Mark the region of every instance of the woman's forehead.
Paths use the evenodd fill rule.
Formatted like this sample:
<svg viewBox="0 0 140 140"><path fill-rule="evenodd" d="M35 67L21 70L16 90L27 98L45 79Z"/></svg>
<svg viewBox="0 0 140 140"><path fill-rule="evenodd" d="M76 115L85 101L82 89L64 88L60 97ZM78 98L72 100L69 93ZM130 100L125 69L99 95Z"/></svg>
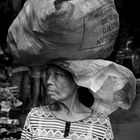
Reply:
<svg viewBox="0 0 140 140"><path fill-rule="evenodd" d="M71 78L72 80L73 78L72 72L71 74L69 71L68 71L56 65L48 65L48 67L46 69L47 72L60 72L64 74L66 76Z"/></svg>
<svg viewBox="0 0 140 140"><path fill-rule="evenodd" d="M64 70L58 66L54 65L49 65L46 67L46 71L60 71L65 73L66 70Z"/></svg>

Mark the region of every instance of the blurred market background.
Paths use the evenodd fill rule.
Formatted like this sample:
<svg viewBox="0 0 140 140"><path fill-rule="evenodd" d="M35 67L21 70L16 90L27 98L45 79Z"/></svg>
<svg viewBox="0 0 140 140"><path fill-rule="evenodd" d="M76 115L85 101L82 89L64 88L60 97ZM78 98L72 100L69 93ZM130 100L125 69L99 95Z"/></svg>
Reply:
<svg viewBox="0 0 140 140"><path fill-rule="evenodd" d="M5 139L19 139L26 116L28 112L32 106L31 96L34 89L30 88L33 80L30 76L30 72L28 68L19 64L13 64L13 59L11 55L6 51L7 45L6 38L8 29L10 25L20 11L24 4L26 0L0 0L0 140ZM107 59L115 62L127 67L132 70L137 79L137 92L136 97L132 106L129 110L125 110L119 109L110 115L110 117L115 137L115 140L140 140L140 135L139 131L140 127L140 70L140 25L139 14L140 10L139 5L137 0L129 1L131 0L115 0L116 7L120 17L120 25L119 34L114 47L114 50L111 55ZM6 100L4 103L4 99Z"/></svg>

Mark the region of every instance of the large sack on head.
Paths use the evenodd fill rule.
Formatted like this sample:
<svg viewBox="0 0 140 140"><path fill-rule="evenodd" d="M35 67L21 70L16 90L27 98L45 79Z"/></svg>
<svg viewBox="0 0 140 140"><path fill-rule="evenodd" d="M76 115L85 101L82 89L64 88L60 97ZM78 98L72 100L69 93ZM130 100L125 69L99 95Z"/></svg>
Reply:
<svg viewBox="0 0 140 140"><path fill-rule="evenodd" d="M72 73L75 81L78 85L90 89L95 99L94 105L92 107L102 113L109 115L119 107L120 107L127 110L131 107L132 103L135 98L136 92L136 80L132 72L127 68L111 61L97 59L95 60L76 60L72 61L56 60L50 61L49 64L54 64ZM86 97L86 92L85 94L85 99Z"/></svg>
<svg viewBox="0 0 140 140"><path fill-rule="evenodd" d="M15 61L31 66L36 65L40 65L45 64L48 60L62 57L73 60L78 59L80 60L85 59L106 58L110 55L113 49L113 46L118 33L119 23L118 13L117 12L114 4L114 0L27 0L23 8L11 25L8 31L7 41L10 49L14 57Z"/></svg>

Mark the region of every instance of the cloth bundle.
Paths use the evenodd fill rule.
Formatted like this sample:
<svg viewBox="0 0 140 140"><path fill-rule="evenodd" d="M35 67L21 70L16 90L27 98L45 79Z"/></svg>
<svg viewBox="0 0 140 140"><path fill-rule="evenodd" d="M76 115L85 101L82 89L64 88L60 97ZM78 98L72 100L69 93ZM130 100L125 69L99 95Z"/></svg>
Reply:
<svg viewBox="0 0 140 140"><path fill-rule="evenodd" d="M119 23L119 18L113 0L27 0L24 5L21 11L11 25L8 31L7 42L10 49L14 57L14 60L29 66L33 66L46 64L46 62L52 59L59 58L65 58L71 60L79 60L100 58L104 58L108 57L111 53L118 33Z"/></svg>
<svg viewBox="0 0 140 140"><path fill-rule="evenodd" d="M119 107L126 110L130 108L134 99L135 99L136 87L136 80L132 72L127 68L110 61L98 59L99 60L92 60L72 61L54 60L49 62L50 64L54 64L72 73L75 81L78 85L90 89L95 99L95 103L92 107L102 113L109 115ZM86 92L85 94L85 99L86 97Z"/></svg>

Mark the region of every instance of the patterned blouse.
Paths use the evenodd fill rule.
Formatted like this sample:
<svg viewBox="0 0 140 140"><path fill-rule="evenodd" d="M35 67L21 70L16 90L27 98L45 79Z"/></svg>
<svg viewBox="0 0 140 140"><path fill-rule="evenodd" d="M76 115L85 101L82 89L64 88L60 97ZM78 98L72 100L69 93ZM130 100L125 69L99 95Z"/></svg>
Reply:
<svg viewBox="0 0 140 140"><path fill-rule="evenodd" d="M47 106L40 106L42 107L38 107L31 109L31 110L27 116L24 126L21 138L21 140L113 140L113 134L109 118L100 113L98 113L94 111L91 114L91 116L79 121L70 122L69 127L69 133L67 137L64 137L66 126L66 121L59 119L56 118L51 112Z"/></svg>

